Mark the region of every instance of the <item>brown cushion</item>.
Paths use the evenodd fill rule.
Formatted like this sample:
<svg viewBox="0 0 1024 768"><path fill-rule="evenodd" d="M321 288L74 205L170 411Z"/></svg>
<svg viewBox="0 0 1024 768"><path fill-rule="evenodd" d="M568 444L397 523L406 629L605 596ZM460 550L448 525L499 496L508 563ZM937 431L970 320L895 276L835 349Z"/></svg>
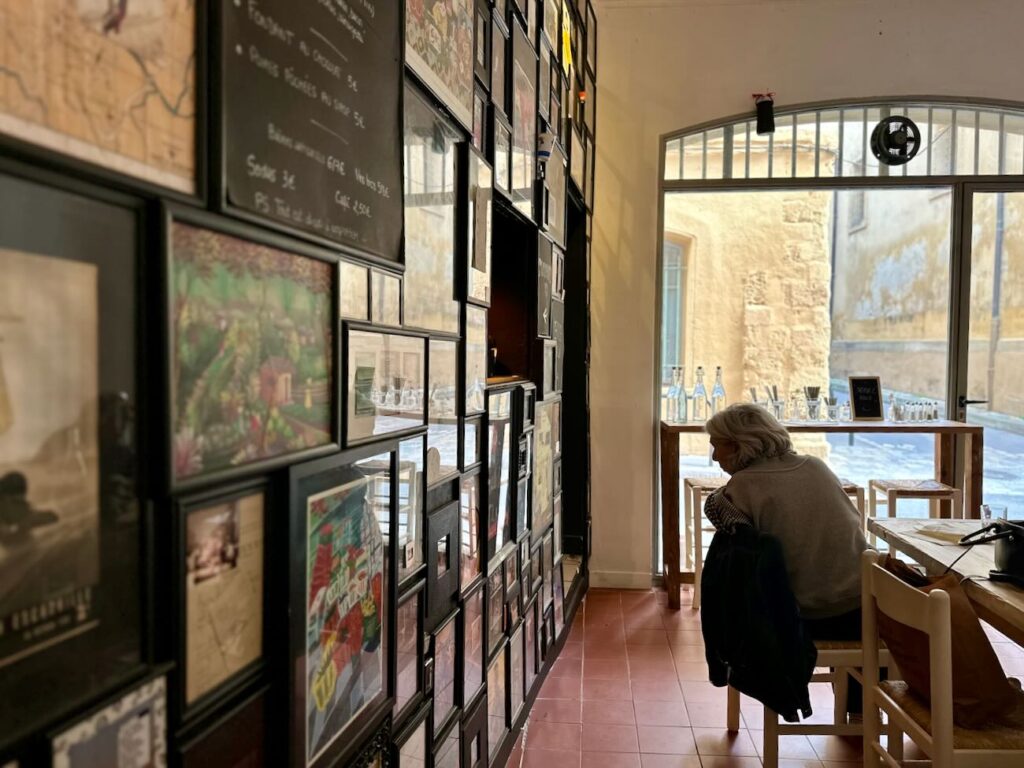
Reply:
<svg viewBox="0 0 1024 768"><path fill-rule="evenodd" d="M890 556L884 564L888 571L925 592L940 588L949 594L952 630L952 676L954 721L959 726L971 729L996 720L1008 710L1015 709L1018 694L1005 676L997 656L955 574L950 574L930 581ZM930 671L928 639L926 634L883 614L878 614L878 635L884 641L909 688L926 701L930 701Z"/></svg>

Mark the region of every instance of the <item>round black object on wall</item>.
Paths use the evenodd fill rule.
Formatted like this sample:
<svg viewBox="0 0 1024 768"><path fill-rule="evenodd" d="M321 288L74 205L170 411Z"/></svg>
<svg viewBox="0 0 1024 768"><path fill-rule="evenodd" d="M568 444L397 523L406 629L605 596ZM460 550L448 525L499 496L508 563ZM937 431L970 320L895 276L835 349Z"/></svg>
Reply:
<svg viewBox="0 0 1024 768"><path fill-rule="evenodd" d="M871 148L874 155L881 163L891 166L896 166L908 163L917 153L920 147L920 132L916 124L908 118L903 116L893 116L882 119L873 130L871 137Z"/></svg>

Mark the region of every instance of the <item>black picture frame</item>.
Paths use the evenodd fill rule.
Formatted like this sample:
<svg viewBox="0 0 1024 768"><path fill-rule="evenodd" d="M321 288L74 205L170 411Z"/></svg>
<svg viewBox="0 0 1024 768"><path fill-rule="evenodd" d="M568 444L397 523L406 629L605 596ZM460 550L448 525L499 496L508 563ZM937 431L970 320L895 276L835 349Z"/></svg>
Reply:
<svg viewBox="0 0 1024 768"><path fill-rule="evenodd" d="M525 676L525 665L526 659L524 639L524 624L521 623L512 634L508 647L509 651L508 666L508 681L510 722L514 725L519 721L520 717L524 712L526 701Z"/></svg>
<svg viewBox="0 0 1024 768"><path fill-rule="evenodd" d="M530 543L528 535L519 544L520 579L522 592L522 600L525 605L533 595L532 561Z"/></svg>
<svg viewBox="0 0 1024 768"><path fill-rule="evenodd" d="M512 133L511 126L506 118L498 110L493 104L491 110L492 143L494 163L494 189L511 202L512 186Z"/></svg>
<svg viewBox="0 0 1024 768"><path fill-rule="evenodd" d="M471 116L475 53L475 0L458 0L452 4L442 0L424 0L421 13L408 12L408 1L405 16L405 66L434 96L466 131L471 128ZM443 57L450 57L448 61L434 61Z"/></svg>
<svg viewBox="0 0 1024 768"><path fill-rule="evenodd" d="M270 707L267 701L270 688L264 687L250 695L238 706L223 716L215 719L202 733L178 745L178 760L176 764L180 768L207 768L213 764L262 766L269 758L266 737L268 716Z"/></svg>
<svg viewBox="0 0 1024 768"><path fill-rule="evenodd" d="M378 727L364 744L360 752L351 762L347 764L347 768L391 768L392 762L392 752L391 735L392 727L391 718L382 721Z"/></svg>
<svg viewBox="0 0 1024 768"><path fill-rule="evenodd" d="M848 376L849 398L851 409L851 417L853 421L882 421L885 417L882 389L880 377L874 376Z"/></svg>
<svg viewBox="0 0 1024 768"><path fill-rule="evenodd" d="M462 465L462 472L466 473L476 468L481 464L483 457L483 437L485 433L482 415L464 418L464 431Z"/></svg>
<svg viewBox="0 0 1024 768"><path fill-rule="evenodd" d="M423 546L424 539L426 498L426 434L419 434L401 440L399 444L397 483L398 499L398 529L397 538L398 584L400 592L425 569Z"/></svg>
<svg viewBox="0 0 1024 768"><path fill-rule="evenodd" d="M478 83L475 90L474 99L472 136L472 145L484 155L490 155L490 135L487 121L489 97L487 93Z"/></svg>
<svg viewBox="0 0 1024 768"><path fill-rule="evenodd" d="M397 497L394 487L397 467L398 441L390 440L293 466L288 469L289 531L289 603L298 614L311 617L314 607L328 601L326 587L317 584L330 584L334 562L335 541L323 539L339 530L354 537L357 523L361 529L360 548L366 558L362 569L379 568L378 573L351 573L365 583L364 597L348 611L346 618L359 610L363 626L355 651L371 654L371 660L363 659L360 669L371 674L370 664L375 662L379 675L362 702L355 702L351 690L339 715L336 689L330 685L333 676L317 661L309 662L308 638L322 636L317 627L307 627L308 620L290 622L288 643L289 757L290 765L318 768L351 760L364 740L373 738L375 724L392 709L394 700L394 628L391 622L391 606L396 605L396 573L395 540ZM307 565L312 538L307 519L315 513L321 534L312 568ZM317 716L311 719L317 733L307 733L313 709L322 714L333 704L328 721ZM315 613L316 622L326 621L331 614L326 610ZM367 619L377 616L375 638ZM342 584L338 591L343 595L348 591ZM316 578L307 584L307 572ZM313 669L312 685L306 674ZM371 661L379 651L378 662Z"/></svg>
<svg viewBox="0 0 1024 768"><path fill-rule="evenodd" d="M547 43L555 52L555 59L558 60L561 43L559 33L562 9L559 0L539 0L543 8L541 15L541 44Z"/></svg>
<svg viewBox="0 0 1024 768"><path fill-rule="evenodd" d="M425 558L427 566L426 615L426 626L429 631L452 612L459 589L459 501L448 504L435 511L428 514L426 525L426 549Z"/></svg>
<svg viewBox="0 0 1024 768"><path fill-rule="evenodd" d="M415 392L425 393L427 362L427 335L419 332L395 329L384 330L364 324L344 320L342 338L342 382L345 429L344 442L347 447L354 447L385 438L401 438L424 432L426 425L426 397L422 398L419 406L415 405ZM374 403L372 394L376 384L377 370L376 358L372 368L354 359L354 355L364 355L368 363L371 350L360 351L360 345L373 343L373 336L382 339L404 340L404 347L394 351L387 349L382 352L388 365L397 360L401 371L413 375L397 377L386 370L384 376L392 379L390 393L380 393L381 404ZM405 389L404 380L412 377L411 393L412 407L402 406L401 399ZM392 423L400 419L402 424L394 424L394 429L384 426L379 432L376 423L383 414ZM398 392L394 391L393 381L397 378L403 384ZM380 355L382 349L375 348L376 354ZM392 395L390 404L387 395Z"/></svg>
<svg viewBox="0 0 1024 768"><path fill-rule="evenodd" d="M502 567L499 561L487 576L487 629L486 638L488 659L492 658L505 638L504 613L504 580Z"/></svg>
<svg viewBox="0 0 1024 768"><path fill-rule="evenodd" d="M547 41L542 38L539 48L538 91L538 113L541 118L549 127L549 132L554 132L550 130L551 123L551 101L550 97L551 85L552 52Z"/></svg>
<svg viewBox="0 0 1024 768"><path fill-rule="evenodd" d="M274 524L268 480L257 479L180 498L176 500L175 553L175 592L178 609L177 657L179 661L175 679L176 712L181 720L192 723L263 676L272 639L265 617L272 614L274 566L271 550ZM205 610L208 640L221 644L215 653L189 634L200 629L192 623L193 611ZM210 535L230 538L216 552L210 552ZM244 609L245 621L232 621L225 611ZM234 668L212 669L210 665L218 663L228 668L232 654L244 656L234 661ZM256 610L240 601L247 599L259 601ZM247 627L254 617L258 617L255 633ZM247 541L254 533L260 538L255 543ZM207 540L194 538L207 532ZM204 661L193 665L193 657ZM247 629L245 641L239 637ZM210 679L219 672L219 680ZM196 687L193 697L188 692Z"/></svg>
<svg viewBox="0 0 1024 768"><path fill-rule="evenodd" d="M163 256L164 346L164 364L166 373L165 432L170 441L166 470L168 488L176 494L216 483L236 480L307 459L335 452L339 449L340 413L336 387L339 371L337 328L337 257L305 243L293 241L237 221L166 202L161 208L160 229ZM224 246L219 265L255 264L255 254L277 254L279 266L299 257L320 266L321 277L327 281L329 306L325 323L326 389L317 386L318 397L326 396L329 402L323 442L311 447L278 450L271 454L238 464L231 463L245 446L236 444L245 431L236 426L235 444L220 445L224 438L209 443L209 452L204 448L208 435L195 433L194 425L178 423L179 407L178 378L190 381L187 374L179 371L176 326L184 308L177 299L179 281L174 265L192 249L207 248L214 241ZM267 415L254 411L249 421L260 419L264 436L270 432L272 407L277 407L276 400L282 387L298 408L317 404L307 384L296 393L288 383L297 373L269 358L260 362L261 401L268 409ZM252 261L240 258L233 250L245 246L255 251ZM297 395L305 389L306 401L299 405ZM186 399L190 403L202 392L194 390ZM207 462L212 459L219 461L217 466L207 469ZM203 379L197 376L191 383L195 389ZM228 422L213 424L224 432ZM191 283L186 279L185 292L191 291ZM264 266L251 266L262 271Z"/></svg>
<svg viewBox="0 0 1024 768"><path fill-rule="evenodd" d="M488 713L486 696L482 696L471 712L464 718L461 735L462 747L462 768L485 768L487 764L489 751L488 746Z"/></svg>
<svg viewBox="0 0 1024 768"><path fill-rule="evenodd" d="M62 425L64 405L81 398L84 413L93 413L95 427L80 431L80 448L90 464L102 468L85 490L95 499L94 526L82 514L77 528L65 530L33 494L40 472L49 472L34 459L35 448L16 454L17 446L5 445L13 458L6 470L26 480L25 497L37 523L49 529L47 546L39 545L37 571L45 575L71 551L87 565L60 583L22 584L12 601L0 605L0 621L4 630L0 656L5 662L0 681L0 753L144 673L151 654L152 575L144 564L153 534L152 507L140 499L148 467L139 461L141 422L149 407L143 372L156 362L148 356L140 291L150 275L142 255L147 244L142 200L0 158L0 241L2 272L7 289L23 280L25 288L7 294L32 296L39 306L5 307L5 314L22 314L21 334L5 327L3 347L7 365L17 364L22 373L32 368L16 354L48 365L64 365L66 352L56 347L47 359L36 340L23 334L36 329L37 315L54 324L49 331L72 343L81 363L88 357L78 333L88 336L96 373L82 378L83 390L62 392L62 407L49 409L43 421L45 434L62 435L75 424ZM9 386L7 396L16 410L38 402L38 390L18 391ZM86 307L58 297L63 285L89 300ZM83 294L72 287L78 282L92 286ZM23 695L46 688L46 695ZM20 633L12 624L19 613Z"/></svg>
<svg viewBox="0 0 1024 768"><path fill-rule="evenodd" d="M457 717L453 718L444 733L434 737L432 768L460 768L460 760L461 754L460 741L461 731Z"/></svg>
<svg viewBox="0 0 1024 768"><path fill-rule="evenodd" d="M487 666L487 694L486 699L488 714L488 738L489 756L492 763L501 751L509 732L509 708L507 678L507 661L505 638Z"/></svg>
<svg viewBox="0 0 1024 768"><path fill-rule="evenodd" d="M506 18L496 6L492 16L491 43L490 92L492 107L500 112L502 116L507 118L508 112L508 62L510 58L509 31Z"/></svg>
<svg viewBox="0 0 1024 768"><path fill-rule="evenodd" d="M491 56L491 12L488 0L475 0L474 25L474 73L478 82L489 90L490 86Z"/></svg>
<svg viewBox="0 0 1024 768"><path fill-rule="evenodd" d="M536 164L537 144L537 77L538 57L534 46L523 29L517 25L512 26L512 62L510 77L512 104L510 114L510 122L512 130L512 202L514 207L529 220L537 219L534 200L537 174Z"/></svg>
<svg viewBox="0 0 1024 768"><path fill-rule="evenodd" d="M524 608L524 642L525 648L524 675L525 691L527 700L532 692L540 671L540 649L539 630L537 616L538 601L535 597Z"/></svg>
<svg viewBox="0 0 1024 768"><path fill-rule="evenodd" d="M558 247L564 248L566 243L567 193L567 176L565 152L557 141L553 141L549 158L546 163L543 187L543 203L541 220L542 226Z"/></svg>
<svg viewBox="0 0 1024 768"><path fill-rule="evenodd" d="M491 270L492 254L494 172L482 153L469 144L462 144L461 148L460 167L460 198L465 201L466 216L460 228L462 233L460 240L465 247L461 248L464 280L463 297L466 301L478 306L489 307L491 302Z"/></svg>
<svg viewBox="0 0 1024 768"><path fill-rule="evenodd" d="M423 674L425 653L424 633L425 619L425 581L420 581L400 596L396 613L395 674L395 695L394 716L395 722L401 722L424 702L425 694L425 682ZM411 652L412 667L403 664ZM412 613L412 626L406 626L403 622L409 618ZM409 683L413 684L411 690L407 687Z"/></svg>
<svg viewBox="0 0 1024 768"><path fill-rule="evenodd" d="M486 551L487 561L490 565L514 538L515 525L514 486L516 469L514 464L513 389L489 389L487 393L487 421L488 431L485 464L487 470L486 489L487 532Z"/></svg>
<svg viewBox="0 0 1024 768"><path fill-rule="evenodd" d="M479 697L484 685L485 679L484 673L487 659L485 636L486 610L485 583L478 580L475 588L464 595L462 610L460 614L460 636L462 681L460 702L464 710L468 710Z"/></svg>
<svg viewBox="0 0 1024 768"><path fill-rule="evenodd" d="M460 463L460 413L462 406L460 371L460 342L454 339L431 338L429 342L427 398L427 486L431 488L458 475Z"/></svg>
<svg viewBox="0 0 1024 768"><path fill-rule="evenodd" d="M428 728L429 705L424 705L421 709L401 730L394 739L393 756L393 763L396 768L421 768L426 765L430 751L430 736Z"/></svg>
<svg viewBox="0 0 1024 768"><path fill-rule="evenodd" d="M461 590L463 594L472 589L480 578L484 560L484 545L482 531L482 501L484 490L482 486L483 473L478 469L464 475L461 481L459 506L460 514L459 549L459 566Z"/></svg>
<svg viewBox="0 0 1024 768"><path fill-rule="evenodd" d="M376 326L383 326L396 328L402 326L402 276L382 269L371 269L369 319L370 323Z"/></svg>
<svg viewBox="0 0 1024 768"><path fill-rule="evenodd" d="M467 303L464 308L465 342L463 346L465 360L464 367L464 390L465 396L464 413L467 417L485 414L487 410L488 347L488 314L486 309Z"/></svg>
<svg viewBox="0 0 1024 768"><path fill-rule="evenodd" d="M370 312L371 278L369 266L342 259L338 263L339 298L338 300L339 318L369 323L371 319Z"/></svg>
<svg viewBox="0 0 1024 768"><path fill-rule="evenodd" d="M596 15L592 3L588 0L586 8L586 31L587 67L590 73L596 77L597 67L597 26Z"/></svg>
<svg viewBox="0 0 1024 768"><path fill-rule="evenodd" d="M457 661L461 646L459 642L458 621L460 611L457 609L433 631L431 639L432 652L431 656L434 662L434 680L432 714L434 736L447 729L449 722L458 719L461 683Z"/></svg>
<svg viewBox="0 0 1024 768"><path fill-rule="evenodd" d="M545 235L538 235L537 281L536 288L536 335L541 338L550 338L551 332L551 307L553 247L551 242Z"/></svg>

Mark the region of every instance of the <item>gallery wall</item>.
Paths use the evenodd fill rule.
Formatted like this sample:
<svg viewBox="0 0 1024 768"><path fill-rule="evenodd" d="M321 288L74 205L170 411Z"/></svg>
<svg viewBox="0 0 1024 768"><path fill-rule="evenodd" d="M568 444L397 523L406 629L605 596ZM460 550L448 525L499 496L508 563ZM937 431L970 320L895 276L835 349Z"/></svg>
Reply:
<svg viewBox="0 0 1024 768"><path fill-rule="evenodd" d="M912 95L1024 101L1024 88L1018 76L1024 57L1014 32L1024 20L1024 8L1012 0L905 0L898 2L823 0L757 0L650 2L643 0L601 0L597 3L601 100L591 298L592 348L591 384L593 497L592 583L603 586L647 587L651 582L653 514L655 507L655 379L659 137L671 131L752 111L751 92L775 91L778 106L833 100ZM621 471L623 456L629 456L630 471Z"/></svg>

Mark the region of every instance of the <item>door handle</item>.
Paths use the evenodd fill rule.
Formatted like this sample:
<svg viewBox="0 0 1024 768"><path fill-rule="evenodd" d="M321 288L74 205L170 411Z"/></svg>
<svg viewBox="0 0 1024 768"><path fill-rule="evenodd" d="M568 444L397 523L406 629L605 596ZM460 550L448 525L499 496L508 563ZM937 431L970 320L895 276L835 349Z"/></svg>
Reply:
<svg viewBox="0 0 1024 768"><path fill-rule="evenodd" d="M985 404L989 402L986 400L969 399L964 395L960 395L958 398L958 408L964 408L968 405L975 404Z"/></svg>

